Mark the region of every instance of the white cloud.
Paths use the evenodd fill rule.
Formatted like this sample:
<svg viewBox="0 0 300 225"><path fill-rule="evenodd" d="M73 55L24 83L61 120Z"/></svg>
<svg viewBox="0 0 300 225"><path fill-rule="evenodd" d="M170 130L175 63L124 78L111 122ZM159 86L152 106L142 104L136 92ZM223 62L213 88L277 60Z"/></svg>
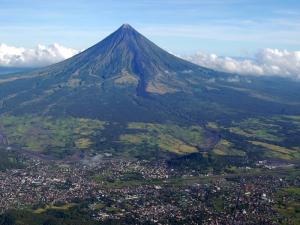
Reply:
<svg viewBox="0 0 300 225"><path fill-rule="evenodd" d="M202 66L210 68L221 71L240 74L249 75L272 75L300 79L300 51L292 51L273 49L268 48L260 51L255 55L253 59L239 59L228 57L221 57L214 54L207 54L199 53L189 56L184 57L184 58Z"/></svg>
<svg viewBox="0 0 300 225"><path fill-rule="evenodd" d="M55 43L56 44L48 45L49 46L39 45L32 49L28 49L20 47L9 46L5 44L0 44L0 66L17 67L38 67L45 66L61 61L70 57L80 52L74 49L65 47Z"/></svg>
<svg viewBox="0 0 300 225"><path fill-rule="evenodd" d="M259 75L257 76L272 75L300 79L300 51L290 51L266 48L260 51L251 59L240 59L229 57L222 57L215 54L209 54L199 53L184 57L184 58L202 66L221 71L246 75ZM9 46L5 44L0 44L0 66L15 67L37 67L46 66L69 58L80 52L72 48L65 47L55 43L47 46L39 45L32 49L28 49L20 47ZM189 71L184 71L185 73L189 73Z"/></svg>

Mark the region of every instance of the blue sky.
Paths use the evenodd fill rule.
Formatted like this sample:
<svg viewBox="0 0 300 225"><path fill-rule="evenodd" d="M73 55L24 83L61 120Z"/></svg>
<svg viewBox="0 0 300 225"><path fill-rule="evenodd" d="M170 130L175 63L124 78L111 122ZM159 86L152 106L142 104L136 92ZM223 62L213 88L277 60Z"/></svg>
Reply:
<svg viewBox="0 0 300 225"><path fill-rule="evenodd" d="M213 53L220 55L249 57L260 49L271 48L285 49L292 51L300 50L300 1L294 0L150 0L128 0L53 0L49 1L37 0L0 0L0 43L5 43L14 46L30 48L40 43L44 44L59 43L66 46L78 49L84 49L99 41L116 29L123 23L128 23L162 47L176 54L188 54L196 52Z"/></svg>

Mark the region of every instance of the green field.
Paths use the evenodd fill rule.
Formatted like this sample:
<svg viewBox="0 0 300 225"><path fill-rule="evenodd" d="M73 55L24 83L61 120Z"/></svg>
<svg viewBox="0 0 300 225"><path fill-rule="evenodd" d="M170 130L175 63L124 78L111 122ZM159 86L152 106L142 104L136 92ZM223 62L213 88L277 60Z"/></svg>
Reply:
<svg viewBox="0 0 300 225"><path fill-rule="evenodd" d="M282 189L276 193L276 196L278 203L275 207L275 209L280 215L286 217L284 218L288 218L289 221L283 224L291 224L296 225L300 224L300 188L298 187L289 187L291 188L286 188Z"/></svg>
<svg viewBox="0 0 300 225"><path fill-rule="evenodd" d="M40 117L26 116L22 117L8 116L2 116L0 119L0 131L5 134L8 140L8 144L29 151L58 155L63 154L72 154L75 150L84 149L88 149L92 144L92 139L100 133L104 129L105 123L97 120L69 118L63 119L53 119L49 117L44 118Z"/></svg>
<svg viewBox="0 0 300 225"><path fill-rule="evenodd" d="M213 153L214 153L221 156L244 156L247 154L244 151L235 149L233 145L233 144L226 140L222 139L221 139L217 145L213 148Z"/></svg>
<svg viewBox="0 0 300 225"><path fill-rule="evenodd" d="M128 129L136 132L133 134L125 134L120 136L120 140L132 144L138 144L146 143L156 145L161 149L174 153L179 154L184 154L198 152L197 147L201 146L204 142L205 135L203 128L198 126L184 127L180 127L176 125L167 125L147 123L128 123Z"/></svg>
<svg viewBox="0 0 300 225"><path fill-rule="evenodd" d="M168 123L163 124L159 123L153 123L131 122L127 123L103 121L92 119L87 119L67 117L67 118L36 117L32 115L25 116L0 116L0 134L6 137L9 146L36 154L44 154L61 158L79 153L92 155L102 153L111 153L117 157L135 158L152 160L153 159L184 155L204 151L209 151L218 156L236 156L241 157L250 156L256 158L267 158L300 161L300 142L299 138L300 130L300 121L299 117L287 116L279 116L267 118L262 117L258 118L251 118L224 124L219 124L215 122L208 123L207 129L196 125L179 125ZM215 144L211 141L212 137L208 130L213 131L221 135Z"/></svg>
<svg viewBox="0 0 300 225"><path fill-rule="evenodd" d="M23 150L40 154L46 154L59 157L64 157L68 155L72 155L78 151L92 153L110 152L116 156L131 157L151 157L157 154L177 154L179 155L197 152L199 147L205 145L207 139L205 135L205 130L199 126L186 126L186 127L169 124L137 123L130 123L126 124L88 119L72 118L71 117L65 118L54 119L50 117L36 117L27 115L22 117L12 116L4 116L0 117L0 131L7 139L8 145Z"/></svg>
<svg viewBox="0 0 300 225"><path fill-rule="evenodd" d="M240 155L245 154L263 158L287 160L300 161L300 141L299 137L300 133L300 116L274 116L266 118L267 117L250 118L241 120L237 120L226 124L218 124L214 122L209 122L207 125L208 128L223 134L223 138L221 140L215 147L213 151L214 152L219 155Z"/></svg>

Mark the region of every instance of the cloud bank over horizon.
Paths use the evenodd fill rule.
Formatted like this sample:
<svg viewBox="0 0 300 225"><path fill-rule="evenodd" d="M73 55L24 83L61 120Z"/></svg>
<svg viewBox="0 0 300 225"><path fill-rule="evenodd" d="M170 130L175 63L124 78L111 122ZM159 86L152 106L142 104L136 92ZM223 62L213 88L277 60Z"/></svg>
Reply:
<svg viewBox="0 0 300 225"><path fill-rule="evenodd" d="M181 56L185 59L202 66L220 71L245 75L268 76L275 76L286 77L300 80L300 51L291 51L267 48L259 51L255 54L253 58L244 58L240 59L226 56L219 56L215 54L198 53L191 55ZM0 67L41 67L50 65L69 58L80 52L80 51L72 48L66 47L56 43L49 45L39 45L34 48L27 48L11 46L4 44L0 44Z"/></svg>
<svg viewBox="0 0 300 225"><path fill-rule="evenodd" d="M66 59L71 57L79 52L79 51L71 48L65 47L56 43L47 46L43 45L39 45L34 48L27 48L10 46L2 43L0 46L0 66L5 67L40 67L50 65Z"/></svg>
<svg viewBox="0 0 300 225"><path fill-rule="evenodd" d="M296 79L300 79L300 51L291 51L275 49L267 48L256 53L253 58L249 59L240 59L229 57L224 57L213 54L196 53L196 54L182 57L188 60L199 65L220 71L245 75L268 76L275 76L286 77Z"/></svg>

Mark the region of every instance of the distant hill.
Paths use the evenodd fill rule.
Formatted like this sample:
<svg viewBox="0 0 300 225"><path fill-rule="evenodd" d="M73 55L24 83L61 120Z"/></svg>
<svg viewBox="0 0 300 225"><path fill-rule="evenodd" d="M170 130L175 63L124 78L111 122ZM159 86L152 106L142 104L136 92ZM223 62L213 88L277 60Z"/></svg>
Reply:
<svg viewBox="0 0 300 225"><path fill-rule="evenodd" d="M0 75L12 74L19 73L27 72L32 70L35 68L27 68L11 67L0 67Z"/></svg>

